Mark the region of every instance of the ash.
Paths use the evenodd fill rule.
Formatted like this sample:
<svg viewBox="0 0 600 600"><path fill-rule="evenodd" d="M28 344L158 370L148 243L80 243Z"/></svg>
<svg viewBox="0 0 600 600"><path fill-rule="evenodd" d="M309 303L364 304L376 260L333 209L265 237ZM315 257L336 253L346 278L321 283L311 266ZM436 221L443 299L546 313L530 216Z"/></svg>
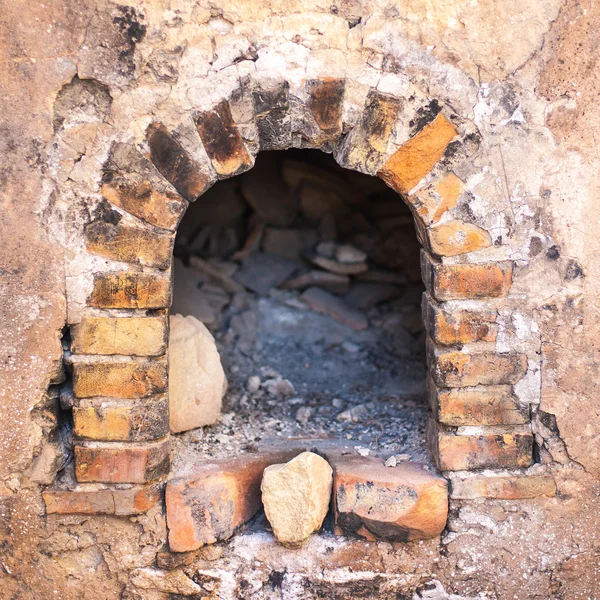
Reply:
<svg viewBox="0 0 600 600"><path fill-rule="evenodd" d="M334 197L330 192L346 173L339 170L331 172L309 162L301 163L295 158L287 165L288 185L282 180L276 195L272 188L276 173L269 176L270 184L261 189L261 179L243 185L231 179L214 187L217 202L209 198L201 218L194 222L184 219L176 245L174 312L195 315L213 331L228 381L228 389L218 423L173 436L175 472L210 458L230 457L271 444L291 443L306 438L339 443L355 453L430 463L424 440L426 419L424 337L419 307L423 286L419 279L418 246L410 215L399 197L376 181L355 188L350 210L340 210L345 196ZM319 179L307 193L297 181L310 180L316 171ZM355 183L375 179L353 173ZM219 201L232 206L225 212ZM281 173L281 161L274 168Z"/></svg>

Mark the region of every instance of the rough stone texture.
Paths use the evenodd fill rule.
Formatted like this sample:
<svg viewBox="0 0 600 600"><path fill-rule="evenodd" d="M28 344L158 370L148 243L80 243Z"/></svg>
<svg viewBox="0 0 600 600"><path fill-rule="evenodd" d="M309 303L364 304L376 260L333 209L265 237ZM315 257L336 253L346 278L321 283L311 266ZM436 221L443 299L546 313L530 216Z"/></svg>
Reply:
<svg viewBox="0 0 600 600"><path fill-rule="evenodd" d="M86 256L79 233L92 212L87 201L99 193L100 172L113 141L127 140L144 150L146 124L160 118L175 130L191 109L210 110L251 74L272 87L285 78L291 82L279 105L281 119L260 116L263 143L276 126L281 145L291 142L292 119L288 110L306 90L303 79L345 78L342 126L347 132L357 123L369 88L419 95L423 90L474 123L481 140L479 152L463 163L447 150L443 158L461 182L434 196L426 211L433 217L449 213L489 231L494 245L479 252L479 260L516 260L510 310L501 319L497 344L503 353L520 345L535 362L514 393L554 428L536 435L544 461L554 470L557 497L514 501L452 501L448 529L442 538L417 544L338 542L329 536L313 536L304 551L288 550L260 535L245 535L222 548L222 554L194 556L187 568L214 594L262 597L314 598L332 596L389 599L426 596L499 599L592 598L598 596L600 436L597 377L599 271L598 192L600 181L597 147L600 113L596 43L600 6L590 0L526 0L522 2L347 2L235 2L219 0L209 7L191 2L110 4L57 0L43 6L18 0L3 5L0 50L3 161L0 169L3 234L0 303L2 364L0 378L0 526L3 594L10 598L108 599L126 597L166 600L168 592L157 590L156 576L138 570L152 568L167 536L160 507L133 519L45 516L40 487L28 487L24 474L50 433L40 425L38 407L61 358L60 335L69 314L77 315L96 282L94 302L116 308L163 308L169 306L169 279L149 273L99 274L107 261ZM244 91L232 114L245 140L257 148L251 91ZM419 118L400 113L389 153L413 136ZM562 464L548 451L551 439L559 442L567 458ZM445 180L434 173L408 201ZM75 88L86 93L66 108ZM106 294L111 284L119 295Z"/></svg>
<svg viewBox="0 0 600 600"><path fill-rule="evenodd" d="M214 423L220 415L222 399L227 387L227 383L217 348L213 337L205 326L193 316L171 315L170 320L169 351L169 402L170 430L175 433Z"/></svg>
<svg viewBox="0 0 600 600"><path fill-rule="evenodd" d="M314 532L320 529L328 511L331 497L332 479L332 469L325 459L311 452L303 452L287 463L271 465L264 470L261 486L261 497L266 516L277 539L284 544L301 544Z"/></svg>
<svg viewBox="0 0 600 600"><path fill-rule="evenodd" d="M395 467L385 467L381 459L356 457L328 456L334 469L334 485L333 489L335 522L339 530L347 534L355 534L370 540L380 538L392 541L410 541L438 536L445 527L448 509L448 492L446 479L424 469L422 465L414 463L401 463Z"/></svg>

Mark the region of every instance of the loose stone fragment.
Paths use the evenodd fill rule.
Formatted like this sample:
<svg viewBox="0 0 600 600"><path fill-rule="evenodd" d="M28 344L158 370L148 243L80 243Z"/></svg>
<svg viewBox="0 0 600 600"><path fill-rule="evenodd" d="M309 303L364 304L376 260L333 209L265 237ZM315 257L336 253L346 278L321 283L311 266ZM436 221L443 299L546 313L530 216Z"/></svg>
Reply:
<svg viewBox="0 0 600 600"><path fill-rule="evenodd" d="M332 470L326 460L316 454L309 452L304 452L286 464L276 464L266 468L263 477L261 487L262 499L266 515L278 540L286 544L299 544L309 537L313 532L319 530L327 513L331 496L332 478Z"/></svg>
<svg viewBox="0 0 600 600"><path fill-rule="evenodd" d="M308 255L307 258L314 264L324 269L333 273L346 275L353 274L357 274L365 271L369 268L366 263L342 263L336 260L319 255Z"/></svg>
<svg viewBox="0 0 600 600"><path fill-rule="evenodd" d="M221 411L222 399L227 387L227 383L213 337L203 324L192 316L173 315L170 319L169 366L169 379L170 425L171 432L175 433L215 423Z"/></svg>
<svg viewBox="0 0 600 600"><path fill-rule="evenodd" d="M302 294L301 299L307 304L316 312L328 315L351 328L357 330L367 329L368 325L367 319L363 313L352 308L339 299L319 288L311 287Z"/></svg>
<svg viewBox="0 0 600 600"><path fill-rule="evenodd" d="M298 263L282 257L258 252L250 255L241 268L235 275L236 281L242 284L247 288L261 295L266 295L273 288L278 286L291 276L298 269Z"/></svg>
<svg viewBox="0 0 600 600"><path fill-rule="evenodd" d="M349 264L364 263L367 257L366 253L358 249L351 245L347 244L343 244L338 246L335 251L335 256L338 261L342 263Z"/></svg>
<svg viewBox="0 0 600 600"><path fill-rule="evenodd" d="M380 538L392 541L403 542L434 537L440 534L445 527L448 510L448 498L447 481L442 477L424 469L421 464L406 462L398 465L394 468L387 468L379 458L331 455L325 453L334 470L334 486L333 490L336 526L339 532L358 535L373 540Z"/></svg>
<svg viewBox="0 0 600 600"><path fill-rule="evenodd" d="M316 270L313 270L286 281L279 288L292 290L297 289L304 289L313 286L319 287L337 295L342 295L349 291L350 284L350 280L348 276Z"/></svg>

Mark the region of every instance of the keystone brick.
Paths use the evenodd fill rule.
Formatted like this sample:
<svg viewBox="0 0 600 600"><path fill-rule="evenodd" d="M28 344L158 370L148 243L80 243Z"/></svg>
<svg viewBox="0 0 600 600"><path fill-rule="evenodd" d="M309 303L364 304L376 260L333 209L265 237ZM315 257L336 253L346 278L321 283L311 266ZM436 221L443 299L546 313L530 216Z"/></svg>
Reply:
<svg viewBox="0 0 600 600"><path fill-rule="evenodd" d="M73 366L73 385L74 395L78 398L84 398L100 396L118 398L139 398L165 392L167 384L167 365L166 360L155 360L157 361L100 363L96 362L92 363L75 362Z"/></svg>
<svg viewBox="0 0 600 600"><path fill-rule="evenodd" d="M527 355L514 353L500 354L492 352L482 352L471 354L455 351L435 351L432 342L428 339L428 358L435 383L441 387L469 387L481 385L493 385L514 384L524 375L527 369Z"/></svg>
<svg viewBox="0 0 600 600"><path fill-rule="evenodd" d="M434 262L426 252L421 251L421 266L423 282L432 296L438 300L471 299L499 297L506 296L512 283L512 262L465 264L444 264Z"/></svg>
<svg viewBox="0 0 600 600"><path fill-rule="evenodd" d="M289 113L289 83L286 81L268 88L258 88L252 91L253 106L256 115L255 119L259 137L261 151L269 150L288 149L291 144L292 136L291 119Z"/></svg>
<svg viewBox="0 0 600 600"><path fill-rule="evenodd" d="M426 230L427 234L428 246L433 254L440 257L445 256L454 256L483 249L491 246L491 237L487 231L475 225L458 220L451 220L430 227Z"/></svg>
<svg viewBox="0 0 600 600"><path fill-rule="evenodd" d="M253 162L245 147L244 143L232 116L228 102L224 100L211 110L200 114L196 120L197 129L205 149L218 175L222 177L230 177L246 171L252 167Z"/></svg>
<svg viewBox="0 0 600 600"><path fill-rule="evenodd" d="M121 272L117 273L94 273L93 291L87 303L91 306L101 308L126 308L149 309L168 308L171 303L172 286L170 278L140 273Z"/></svg>
<svg viewBox="0 0 600 600"><path fill-rule="evenodd" d="M227 539L235 532L236 528L249 520L261 508L261 497L260 486L264 469L271 464L285 462L293 457L298 451L282 452L259 453L234 459L216 461L198 467L193 474L169 481L166 490L166 504L169 546L172 552L183 552L195 550L204 545Z"/></svg>
<svg viewBox="0 0 600 600"><path fill-rule="evenodd" d="M308 107L317 125L323 132L328 134L332 137L336 137L342 130L342 118L343 100L345 88L345 82L341 79L328 79L324 80L308 80L307 85L309 96Z"/></svg>
<svg viewBox="0 0 600 600"><path fill-rule="evenodd" d="M423 465L407 462L392 468L385 467L381 459L350 456L331 456L324 452L334 470L333 500L336 528L343 533L358 535L370 540L381 539L400 542L431 538L440 534L446 525L448 509L448 484L443 477L423 469Z"/></svg>
<svg viewBox="0 0 600 600"><path fill-rule="evenodd" d="M196 164L188 153L173 137L168 131L165 126L159 123L151 123L147 130L147 139L150 150L150 157L152 162L167 181L188 201L193 201L209 187L209 177L203 173L200 165Z"/></svg>
<svg viewBox="0 0 600 600"><path fill-rule="evenodd" d="M532 463L533 437L531 433L512 433L498 434L486 433L479 435L458 435L444 430L430 418L428 426L428 443L438 466L443 471L475 470L491 468L502 469L516 469L529 467Z"/></svg>
<svg viewBox="0 0 600 600"><path fill-rule="evenodd" d="M71 327L72 337L71 351L75 354L83 354L157 356L165 354L167 345L167 330L165 317L129 317L125 318L111 317L94 317L85 315L80 324Z"/></svg>
<svg viewBox="0 0 600 600"><path fill-rule="evenodd" d="M453 479L451 486L451 496L456 499L469 500L481 497L493 499L514 500L532 498L543 496L552 497L556 496L556 484L553 478L548 476L476 476L470 477Z"/></svg>
<svg viewBox="0 0 600 600"><path fill-rule="evenodd" d="M174 235L170 233L159 233L152 231L120 225L116 225L102 221L96 221L85 227L86 248L91 252L111 259L164 269L168 268L170 264L174 240Z"/></svg>
<svg viewBox="0 0 600 600"><path fill-rule="evenodd" d="M477 311L471 310L456 310L446 311L443 304L438 304L430 295L424 294L422 304L424 320L428 332L432 340L439 344L447 346L464 344L476 342L495 342L497 335L498 327L496 323L497 312L490 310Z"/></svg>
<svg viewBox="0 0 600 600"><path fill-rule="evenodd" d="M74 434L76 438L101 441L150 441L162 438L169 433L169 406L166 397L162 396L151 401L122 403L108 402L96 403L91 406L79 406L73 408Z"/></svg>
<svg viewBox="0 0 600 600"><path fill-rule="evenodd" d="M400 100L371 89L368 94L362 114L362 119L354 128L348 136L340 153L336 158L341 165L347 168L360 170L361 172L374 173L379 167L387 150L387 144L400 107Z"/></svg>
<svg viewBox="0 0 600 600"><path fill-rule="evenodd" d="M507 425L525 424L530 421L527 413L519 408L511 387L502 385L471 388L440 389L430 383L430 405L439 422L451 426Z"/></svg>
<svg viewBox="0 0 600 600"><path fill-rule="evenodd" d="M179 195L172 192L156 190L150 182L134 174L120 175L111 175L109 180L104 182L101 189L102 196L112 204L145 221L155 226L172 230L177 227L188 205Z"/></svg>
<svg viewBox="0 0 600 600"><path fill-rule="evenodd" d="M74 449L75 455L75 470L77 481L81 483L88 482L119 483L145 483L156 479L170 471L170 442L166 440L158 443L139 445L88 446L76 445Z"/></svg>
<svg viewBox="0 0 600 600"><path fill-rule="evenodd" d="M141 514L149 510L161 499L163 484L154 484L146 486L135 486L127 489L115 490L89 490L82 486L72 490L47 490L42 493L46 506L47 514L91 514L130 515Z"/></svg>
<svg viewBox="0 0 600 600"><path fill-rule="evenodd" d="M377 174L391 187L401 193L406 194L422 180L442 157L450 141L458 134L454 125L440 112L433 121L422 128L418 133L395 152L386 162Z"/></svg>

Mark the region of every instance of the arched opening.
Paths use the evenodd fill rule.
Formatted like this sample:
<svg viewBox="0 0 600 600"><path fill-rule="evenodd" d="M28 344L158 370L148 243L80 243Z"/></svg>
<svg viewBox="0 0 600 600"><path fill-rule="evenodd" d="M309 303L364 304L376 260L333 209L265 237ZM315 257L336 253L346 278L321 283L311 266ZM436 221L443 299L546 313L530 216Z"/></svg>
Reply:
<svg viewBox="0 0 600 600"><path fill-rule="evenodd" d="M377 178L340 168L330 155L312 149L259 153L253 170L217 183L186 210L175 241L173 302L170 315L190 316L205 324L216 340L228 383L219 417L220 392L202 386L206 374L191 375L186 326L172 320L170 356L171 432L188 432L174 437L174 472L201 457L227 457L271 441L301 438L329 439L360 455L378 455L393 462L405 460L429 461L425 445L426 397L425 335L420 309L423 286L420 275L419 250L412 214L399 195Z"/></svg>

